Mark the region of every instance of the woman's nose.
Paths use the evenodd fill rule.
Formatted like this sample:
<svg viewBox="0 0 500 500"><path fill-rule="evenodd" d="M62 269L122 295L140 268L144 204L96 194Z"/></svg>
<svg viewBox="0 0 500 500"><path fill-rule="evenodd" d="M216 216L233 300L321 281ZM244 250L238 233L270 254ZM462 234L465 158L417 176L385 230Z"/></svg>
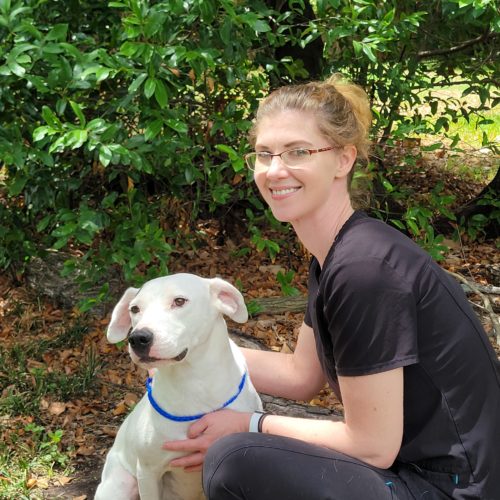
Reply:
<svg viewBox="0 0 500 500"><path fill-rule="evenodd" d="M282 177L288 175L288 170L286 166L281 157L277 155L272 157L270 166L267 171L267 176L270 177L278 177L276 176Z"/></svg>

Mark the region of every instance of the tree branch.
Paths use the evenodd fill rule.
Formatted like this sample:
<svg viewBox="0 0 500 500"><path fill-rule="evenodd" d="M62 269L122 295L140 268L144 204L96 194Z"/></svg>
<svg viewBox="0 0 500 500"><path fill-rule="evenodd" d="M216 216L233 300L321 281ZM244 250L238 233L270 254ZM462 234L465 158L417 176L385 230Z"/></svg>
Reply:
<svg viewBox="0 0 500 500"><path fill-rule="evenodd" d="M493 335L496 337L497 345L500 345L500 323L497 316L494 311L490 301L486 294L482 293L477 285L458 273L447 271L449 274L459 281L463 283L468 287L482 299L484 308L489 316L492 324L493 331Z"/></svg>
<svg viewBox="0 0 500 500"><path fill-rule="evenodd" d="M477 37L459 44L455 46L444 49L428 50L423 51L419 51L417 54L418 59L423 59L438 56L452 54L463 50L473 45L481 43L491 38L494 38L498 35L489 31Z"/></svg>

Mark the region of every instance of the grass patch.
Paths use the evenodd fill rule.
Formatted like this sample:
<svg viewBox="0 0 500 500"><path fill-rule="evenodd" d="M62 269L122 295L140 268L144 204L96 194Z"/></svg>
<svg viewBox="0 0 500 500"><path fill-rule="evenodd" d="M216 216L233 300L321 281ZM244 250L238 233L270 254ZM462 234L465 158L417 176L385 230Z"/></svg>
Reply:
<svg viewBox="0 0 500 500"><path fill-rule="evenodd" d="M493 111L484 112L481 116L475 115L470 116L469 120L462 116L458 120L450 122L449 126L448 135L452 136L459 135L461 143L470 148L477 149L488 146L488 144L497 142L497 146L500 147L500 112Z"/></svg>
<svg viewBox="0 0 500 500"><path fill-rule="evenodd" d="M60 428L62 421L57 421L48 409L51 404L62 404L73 401L79 397L92 392L96 377L102 367L93 345L84 347L88 327L79 319L52 337L35 340L25 331L50 330L50 326L46 324L39 317L18 328L22 340L9 346L0 346L0 458L0 499L41 499L36 492L47 487L51 479L67 472L73 445L69 440L63 445L64 432Z"/></svg>
<svg viewBox="0 0 500 500"><path fill-rule="evenodd" d="M452 149L462 151L479 150L485 147L492 146L500 147L500 109L499 105L489 108L493 103L497 93L491 90L485 95L481 95L481 88L471 92L467 84L458 84L426 89L419 93L422 104L413 110L403 105L407 115L411 117L415 111L423 118L426 125L421 128L428 130L420 133L416 130L410 132L409 137L420 137L425 144L434 144L440 140Z"/></svg>
<svg viewBox="0 0 500 500"><path fill-rule="evenodd" d="M22 424L19 420L13 420L9 433L5 432L0 447L0 499L25 499L34 500L43 497L33 493L32 489L47 486L49 481L59 473L55 470L62 470L66 473L70 472L68 468L69 456L61 450L60 442L64 432L60 429L53 431L48 430L43 427L32 422Z"/></svg>

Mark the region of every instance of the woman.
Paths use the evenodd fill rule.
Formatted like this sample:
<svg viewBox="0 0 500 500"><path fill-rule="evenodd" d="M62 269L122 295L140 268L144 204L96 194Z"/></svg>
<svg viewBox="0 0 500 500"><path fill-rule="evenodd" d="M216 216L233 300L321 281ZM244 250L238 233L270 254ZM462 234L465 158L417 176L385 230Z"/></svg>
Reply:
<svg viewBox="0 0 500 500"><path fill-rule="evenodd" d="M394 229L353 209L349 189L357 156L368 156L369 103L363 89L334 77L327 81L284 87L270 94L260 105L250 137L254 151L246 159L261 194L278 220L291 223L303 245L313 254L310 270L308 306L294 354L244 350L253 383L259 392L305 401L317 394L327 380L344 405L344 421L314 420L272 415L259 416L225 410L209 414L191 426L187 440L165 443L164 448L189 452L187 456L174 460L171 465L195 471L204 462L204 487L208 499L414 499L500 499L500 366L492 347L459 286L412 241Z"/></svg>

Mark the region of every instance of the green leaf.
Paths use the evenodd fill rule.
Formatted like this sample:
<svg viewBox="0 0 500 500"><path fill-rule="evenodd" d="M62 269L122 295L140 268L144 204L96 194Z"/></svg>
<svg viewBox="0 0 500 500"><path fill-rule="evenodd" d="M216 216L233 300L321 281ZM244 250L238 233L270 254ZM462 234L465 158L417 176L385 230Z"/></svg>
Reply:
<svg viewBox="0 0 500 500"><path fill-rule="evenodd" d="M386 179L384 177L381 181L383 186L386 191L390 193L394 191L394 186Z"/></svg>
<svg viewBox="0 0 500 500"><path fill-rule="evenodd" d="M152 140L152 139L158 135L161 130L163 126L163 120L159 119L157 119L149 124L145 131L145 140L148 141Z"/></svg>
<svg viewBox="0 0 500 500"><path fill-rule="evenodd" d="M443 143L440 141L439 141L435 143L434 144L421 146L421 150L424 151L434 151L442 148L443 147Z"/></svg>
<svg viewBox="0 0 500 500"><path fill-rule="evenodd" d="M77 230L78 226L76 222L68 222L61 226L60 226L53 230L51 234L57 238L66 237L72 236L76 230Z"/></svg>
<svg viewBox="0 0 500 500"><path fill-rule="evenodd" d="M112 158L112 153L109 147L105 145L100 145L99 152L99 159L100 163L104 166L108 166Z"/></svg>
<svg viewBox="0 0 500 500"><path fill-rule="evenodd" d="M238 16L239 19L250 26L255 32L259 33L263 33L271 31L271 29L268 23L258 17L258 15L252 12L249 12Z"/></svg>
<svg viewBox="0 0 500 500"><path fill-rule="evenodd" d="M60 121L50 108L47 106L43 106L42 109L42 116L48 125L55 129L60 130L62 130L62 125Z"/></svg>
<svg viewBox="0 0 500 500"><path fill-rule="evenodd" d="M386 14L383 19L383 22L387 24L391 24L393 21L395 17L395 13L396 9L395 8L391 8Z"/></svg>
<svg viewBox="0 0 500 500"><path fill-rule="evenodd" d="M18 196L23 190L29 178L21 175L17 175L13 182L12 181L9 185L8 191L10 196Z"/></svg>
<svg viewBox="0 0 500 500"><path fill-rule="evenodd" d="M155 98L161 108L165 108L168 104L168 96L166 88L163 82L162 81L157 79L154 94L155 94Z"/></svg>
<svg viewBox="0 0 500 500"><path fill-rule="evenodd" d="M108 78L111 73L111 69L109 68L103 67L99 67L95 74L98 83Z"/></svg>
<svg viewBox="0 0 500 500"><path fill-rule="evenodd" d="M188 127L186 123L179 120L173 119L167 119L165 123L171 128L180 134L187 134L188 130Z"/></svg>
<svg viewBox="0 0 500 500"><path fill-rule="evenodd" d="M48 126L41 126L36 128L33 132L33 138L34 142L38 142L44 138L48 135L52 135L56 132L52 127Z"/></svg>
<svg viewBox="0 0 500 500"><path fill-rule="evenodd" d="M76 149L80 147L86 142L88 137L88 133L87 130L81 129L70 131L69 134L71 138L71 145L72 149Z"/></svg>
<svg viewBox="0 0 500 500"><path fill-rule="evenodd" d="M53 216L52 215L48 215L39 221L36 227L38 232L42 232L46 230L52 220Z"/></svg>
<svg viewBox="0 0 500 500"><path fill-rule="evenodd" d="M64 23L60 23L62 24L56 24L48 33L45 38L45 40L50 41L65 41L67 37L68 28L68 24Z"/></svg>
<svg viewBox="0 0 500 500"><path fill-rule="evenodd" d="M15 61L8 61L7 64L8 67L12 73L19 77L23 77L27 70Z"/></svg>
<svg viewBox="0 0 500 500"><path fill-rule="evenodd" d="M227 154L230 158L231 159L235 159L239 157L238 153L231 147L227 145L223 144L218 144L214 147L218 150Z"/></svg>
<svg viewBox="0 0 500 500"><path fill-rule="evenodd" d="M157 80L154 78L148 78L145 83L144 89L144 93L145 97L149 99L155 92L155 91L157 84Z"/></svg>
<svg viewBox="0 0 500 500"><path fill-rule="evenodd" d="M86 124L86 120L79 104L75 102L70 100L69 102L72 109L75 114L83 128Z"/></svg>
<svg viewBox="0 0 500 500"><path fill-rule="evenodd" d="M370 46L366 44L362 44L362 49L364 53L370 60L371 61L375 63L377 62L377 59Z"/></svg>
<svg viewBox="0 0 500 500"><path fill-rule="evenodd" d="M147 73L142 73L136 78L128 88L128 92L131 94L135 93L139 88L147 77Z"/></svg>
<svg viewBox="0 0 500 500"><path fill-rule="evenodd" d="M356 40L353 40L352 42L354 50L356 56L359 56L361 53L363 49L363 44L360 42Z"/></svg>
<svg viewBox="0 0 500 500"><path fill-rule="evenodd" d="M406 223L408 227L413 235L418 236L420 232L418 227L416 223L414 221L410 220L406 220Z"/></svg>

